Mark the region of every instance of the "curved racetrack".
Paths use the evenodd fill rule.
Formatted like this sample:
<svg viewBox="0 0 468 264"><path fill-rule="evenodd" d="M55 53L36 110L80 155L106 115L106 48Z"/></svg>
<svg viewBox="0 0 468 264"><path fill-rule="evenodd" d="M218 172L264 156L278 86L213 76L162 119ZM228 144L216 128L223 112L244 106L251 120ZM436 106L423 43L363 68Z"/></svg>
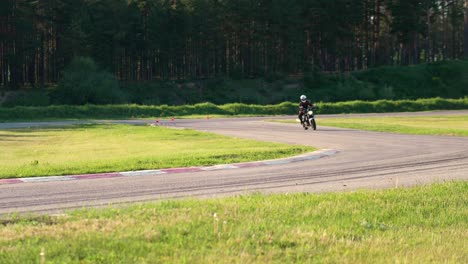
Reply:
<svg viewBox="0 0 468 264"><path fill-rule="evenodd" d="M296 124L283 124L263 121L267 118L244 118L177 121L177 127L190 128L233 136L268 141L307 145L339 151L338 154L317 160L300 162L271 166L171 174L149 175L115 178L11 184L0 185L0 214L16 212L51 212L60 211L64 209L171 198L192 197L209 197L256 192L310 192L343 191L365 188L385 188L399 186L407 186L456 179L468 180L468 138L462 137L408 135L363 131L326 127L319 127L317 131L305 131ZM404 114L400 115L417 115L468 114L468 111ZM32 123L2 123L1 128L39 125ZM142 121L116 121L123 123L137 123Z"/></svg>

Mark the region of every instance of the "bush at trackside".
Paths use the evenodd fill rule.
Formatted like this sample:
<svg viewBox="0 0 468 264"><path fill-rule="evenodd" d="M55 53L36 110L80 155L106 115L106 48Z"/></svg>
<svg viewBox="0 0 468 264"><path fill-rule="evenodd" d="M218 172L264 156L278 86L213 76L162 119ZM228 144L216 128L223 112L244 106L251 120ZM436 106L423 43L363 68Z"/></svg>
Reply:
<svg viewBox="0 0 468 264"><path fill-rule="evenodd" d="M112 104L125 102L124 95L119 86L119 83L116 77L109 72L100 69L93 59L86 57L75 57L65 70L61 79L55 89L52 89L51 94L54 103L73 105L83 105L88 103L95 104Z"/></svg>
<svg viewBox="0 0 468 264"><path fill-rule="evenodd" d="M275 105L252 105L236 103L232 104L218 105L210 103L205 103L192 105L174 106L162 105L158 106L136 105L91 105L75 106L67 105L40 107L27 107L19 106L11 108L0 108L0 120L4 121L19 120L62 119L86 118L90 119L97 118L118 118L127 119L131 118L185 116L196 115L224 115L228 116L243 115L296 115L298 103L293 102L285 102ZM458 99L446 99L440 98L409 100L404 100L354 101L331 103L317 103L318 107L318 114L361 113L406 112L437 110L449 110L468 109L468 97Z"/></svg>

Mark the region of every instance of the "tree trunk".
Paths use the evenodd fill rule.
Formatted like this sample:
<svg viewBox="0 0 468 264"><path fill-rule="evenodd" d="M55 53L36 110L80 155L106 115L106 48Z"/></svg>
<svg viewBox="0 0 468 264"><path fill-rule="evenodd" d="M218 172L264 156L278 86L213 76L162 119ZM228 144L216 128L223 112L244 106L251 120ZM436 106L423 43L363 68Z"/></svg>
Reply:
<svg viewBox="0 0 468 264"><path fill-rule="evenodd" d="M464 42L464 48L463 50L464 58L468 58L468 0L465 0L464 9L464 34L463 38Z"/></svg>
<svg viewBox="0 0 468 264"><path fill-rule="evenodd" d="M375 4L374 11L374 36L373 41L374 39L373 59L373 65L375 66L380 64L380 55L379 57L380 49L380 2L381 1L377 0Z"/></svg>
<svg viewBox="0 0 468 264"><path fill-rule="evenodd" d="M427 30L426 40L425 47L425 62L430 62L431 60L431 36L430 38L432 30L430 18L431 16L432 9L428 9L427 12L426 16Z"/></svg>
<svg viewBox="0 0 468 264"><path fill-rule="evenodd" d="M365 10L364 9L365 19L365 25L364 29L365 33L365 55L365 68L369 68L370 64L369 55L369 47L370 49L369 40L369 26L370 20L369 22L368 6L368 2L366 1L364 6Z"/></svg>

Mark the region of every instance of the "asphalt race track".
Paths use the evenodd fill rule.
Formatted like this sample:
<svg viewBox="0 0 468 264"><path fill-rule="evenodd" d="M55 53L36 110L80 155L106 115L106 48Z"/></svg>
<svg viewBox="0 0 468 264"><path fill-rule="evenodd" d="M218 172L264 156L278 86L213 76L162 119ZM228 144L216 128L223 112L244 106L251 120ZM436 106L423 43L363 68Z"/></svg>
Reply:
<svg viewBox="0 0 468 264"><path fill-rule="evenodd" d="M305 161L269 166L248 167L244 168L156 175L146 174L129 177L123 177L69 181L34 182L15 184L0 184L0 214L39 212L60 212L66 209L173 198L194 197L210 197L257 192L314 192L347 191L365 188L390 188L438 182L457 179L468 180L468 137L405 135L325 127L320 127L320 118L329 118L334 116L318 116L318 131L305 131L297 124L284 124L264 121L273 117L220 119L178 120L172 125L178 128L189 128L233 136L260 140L307 145L338 151L334 155L315 160ZM45 123L0 123L0 129L35 126L73 124L77 122L49 122ZM446 111L438 112L387 114L385 115L423 115L468 114L468 111ZM99 121L137 124L149 121Z"/></svg>

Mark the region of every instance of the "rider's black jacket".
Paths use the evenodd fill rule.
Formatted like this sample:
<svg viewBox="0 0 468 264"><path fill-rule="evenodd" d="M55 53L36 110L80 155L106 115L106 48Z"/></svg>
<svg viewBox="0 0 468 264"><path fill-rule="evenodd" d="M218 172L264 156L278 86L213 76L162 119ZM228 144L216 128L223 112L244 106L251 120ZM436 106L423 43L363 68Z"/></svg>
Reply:
<svg viewBox="0 0 468 264"><path fill-rule="evenodd" d="M312 106L312 105L311 101L307 100L303 102L301 101L299 105L299 110L301 111L308 110L306 109L310 106Z"/></svg>

